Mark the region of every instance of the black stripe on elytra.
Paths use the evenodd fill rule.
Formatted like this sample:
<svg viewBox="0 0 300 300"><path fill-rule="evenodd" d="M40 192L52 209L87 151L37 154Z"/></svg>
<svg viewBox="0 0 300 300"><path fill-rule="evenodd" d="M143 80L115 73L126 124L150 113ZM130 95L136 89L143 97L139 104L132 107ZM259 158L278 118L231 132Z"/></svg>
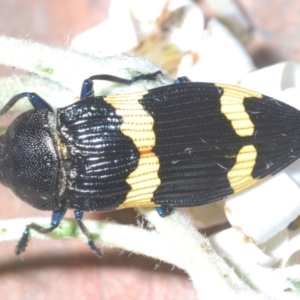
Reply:
<svg viewBox="0 0 300 300"><path fill-rule="evenodd" d="M123 121L121 117L117 115L114 107L104 101L102 97L97 97L84 100L70 106L58 110L58 126L61 133L63 142L67 145L69 158L68 161L67 180L68 184L65 196L69 207L82 209L84 204L84 209L88 206L90 210L99 210L114 209L125 200L127 194L131 188L125 180L129 175L137 166L140 155L132 140L121 132L120 127Z"/></svg>
<svg viewBox="0 0 300 300"><path fill-rule="evenodd" d="M245 139L237 135L231 124L221 111L220 100L222 89L208 83L184 83L152 90L140 101L143 106L154 118L154 129L156 137L156 144L153 151L159 158L160 162L159 176L161 180L161 184L155 192L153 201L158 204L170 206L186 206L199 205L221 199L233 192L227 177L228 171L234 166L238 152L245 144Z"/></svg>
<svg viewBox="0 0 300 300"><path fill-rule="evenodd" d="M244 101L244 105L251 120L255 125L255 131L252 144L256 147L258 155L256 161L252 174L253 178L261 178L269 174L274 174L283 169L288 165L300 157L300 111L286 104L265 96L262 99L248 98Z"/></svg>

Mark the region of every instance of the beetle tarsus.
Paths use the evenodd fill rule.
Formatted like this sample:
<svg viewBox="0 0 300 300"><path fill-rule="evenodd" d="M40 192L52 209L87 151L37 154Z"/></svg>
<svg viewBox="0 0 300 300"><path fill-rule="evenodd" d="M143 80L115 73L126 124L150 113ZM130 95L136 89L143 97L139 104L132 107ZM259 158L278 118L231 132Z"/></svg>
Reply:
<svg viewBox="0 0 300 300"><path fill-rule="evenodd" d="M89 245L91 250L100 258L103 256L101 250L95 246L95 244L93 238L92 239L91 234L88 239L88 245Z"/></svg>
<svg viewBox="0 0 300 300"><path fill-rule="evenodd" d="M62 219L66 212L66 208L62 210L54 211L52 215L50 227L46 228L42 226L35 223L32 223L26 226L26 228L19 242L16 247L15 251L17 255L19 255L23 252L24 252L27 246L29 238L30 229L34 230L40 233L44 234L52 232L54 229L58 227Z"/></svg>
<svg viewBox="0 0 300 300"><path fill-rule="evenodd" d="M172 208L165 206L160 206L162 207L157 207L156 209L158 214L159 214L160 217L165 217L170 215L173 209L174 208Z"/></svg>
<svg viewBox="0 0 300 300"><path fill-rule="evenodd" d="M24 92L25 93L20 93L11 98L8 102L0 111L0 115L2 115L7 111L15 104L20 100L23 98L27 97L30 102L35 109L44 109L49 111L54 112L53 108L42 98L37 94L36 93Z"/></svg>
<svg viewBox="0 0 300 300"><path fill-rule="evenodd" d="M23 251L24 252L27 246L29 237L29 229L27 225L25 230L26 231L24 231L22 236L15 249L15 251L16 255L20 255Z"/></svg>
<svg viewBox="0 0 300 300"><path fill-rule="evenodd" d="M88 245L89 245L91 250L99 257L101 257L103 256L101 250L95 246L95 244L93 238L91 234L87 228L82 221L83 213L81 210L77 209L74 212L75 218L82 232L88 239Z"/></svg>
<svg viewBox="0 0 300 300"><path fill-rule="evenodd" d="M144 80L152 80L152 81L157 79L159 75L163 75L161 71L156 71L156 72L144 74L139 75L130 79L126 79L119 77L107 74L95 75L88 78L83 82L81 92L80 99L82 99L95 96L94 95L93 82L93 80L101 80L113 82L121 84L130 85L135 82L137 81Z"/></svg>

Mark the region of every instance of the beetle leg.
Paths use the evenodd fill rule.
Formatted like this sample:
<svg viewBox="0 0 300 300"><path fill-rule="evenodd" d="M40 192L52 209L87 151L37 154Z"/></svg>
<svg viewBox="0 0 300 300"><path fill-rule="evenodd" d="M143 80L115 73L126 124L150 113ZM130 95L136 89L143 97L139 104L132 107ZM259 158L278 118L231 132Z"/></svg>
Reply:
<svg viewBox="0 0 300 300"><path fill-rule="evenodd" d="M77 209L74 212L75 218L82 232L88 239L88 243L90 247L91 250L95 252L95 253L98 257L102 257L102 254L99 248L96 247L92 236L88 229L87 228L82 221L83 213L81 210Z"/></svg>
<svg viewBox="0 0 300 300"><path fill-rule="evenodd" d="M104 74L102 75L95 75L88 78L83 82L81 92L80 99L83 99L89 97L94 97L93 80L103 80L117 83L129 85L137 81L142 80L156 80L158 76L158 75L162 75L162 71L157 71L153 73L142 74L131 79L126 79L111 75Z"/></svg>
<svg viewBox="0 0 300 300"><path fill-rule="evenodd" d="M10 99L7 103L0 111L0 115L4 114L7 111L19 100L25 97L27 97L30 102L35 109L45 109L49 111L54 112L53 108L42 98L38 95L34 93L25 92L16 95Z"/></svg>
<svg viewBox="0 0 300 300"><path fill-rule="evenodd" d="M159 206L161 207L156 207L157 213L160 215L158 216L164 217L169 216L172 211L174 209L166 206Z"/></svg>
<svg viewBox="0 0 300 300"><path fill-rule="evenodd" d="M52 214L51 220L50 227L46 228L39 225L35 223L32 223L26 226L26 228L19 242L16 247L15 251L17 255L18 255L25 251L25 250L27 246L29 237L30 229L31 229L44 234L52 232L54 229L58 227L60 223L66 212L66 209L61 209L63 210L54 211Z"/></svg>

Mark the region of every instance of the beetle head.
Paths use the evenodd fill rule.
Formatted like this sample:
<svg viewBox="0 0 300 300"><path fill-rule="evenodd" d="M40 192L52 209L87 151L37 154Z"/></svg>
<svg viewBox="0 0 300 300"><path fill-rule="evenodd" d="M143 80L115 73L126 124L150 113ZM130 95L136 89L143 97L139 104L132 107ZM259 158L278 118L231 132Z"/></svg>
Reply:
<svg viewBox="0 0 300 300"><path fill-rule="evenodd" d="M8 128L5 134L0 137L0 181L7 186L19 197L24 201L38 209L47 210L53 210L58 209L57 198L59 159L55 145L54 139L49 121L53 119L53 113L46 110L30 110L17 117Z"/></svg>

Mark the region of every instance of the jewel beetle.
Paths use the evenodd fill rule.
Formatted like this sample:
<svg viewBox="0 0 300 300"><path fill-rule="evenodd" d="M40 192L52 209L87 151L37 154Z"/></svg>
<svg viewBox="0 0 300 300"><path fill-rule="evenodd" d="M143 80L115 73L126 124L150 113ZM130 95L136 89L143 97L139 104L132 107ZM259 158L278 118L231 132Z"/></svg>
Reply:
<svg viewBox="0 0 300 300"><path fill-rule="evenodd" d="M155 80L160 72L140 75L129 80L109 75L96 75L84 80L82 87L80 101L66 107L58 109L56 114L48 103L35 93L22 93L15 96L0 110L0 116L10 109L19 99L27 97L34 108L18 116L0 138L0 181L24 201L37 209L52 211L52 217L49 228L32 223L27 226L16 248L16 254L22 253L27 246L30 230L46 233L53 231L60 223L68 209L73 209L79 227L87 237L90 248L100 257L102 252L95 246L92 236L82 221L83 211L104 211L134 207L155 207L161 216L167 216L174 207L198 206L222 199L251 187L280 171L300 157L300 111L275 99L238 87L224 84L191 82L185 77L180 78L170 85L134 93L104 96L94 96L93 80L106 80L123 84L130 84L138 80Z"/></svg>

